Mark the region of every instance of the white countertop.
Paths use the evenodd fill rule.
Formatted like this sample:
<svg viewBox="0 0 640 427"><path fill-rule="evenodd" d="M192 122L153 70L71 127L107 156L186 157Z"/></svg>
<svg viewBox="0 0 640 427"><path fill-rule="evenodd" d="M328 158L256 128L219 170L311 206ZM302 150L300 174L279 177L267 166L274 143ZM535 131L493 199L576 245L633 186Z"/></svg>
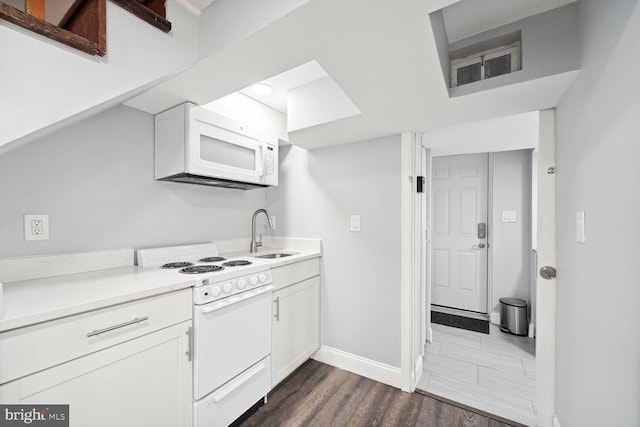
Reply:
<svg viewBox="0 0 640 427"><path fill-rule="evenodd" d="M129 266L103 270L4 283L3 296L4 312L0 322L0 332L81 313L190 287L195 283L192 278L178 278L172 271L141 269L136 266Z"/></svg>
<svg viewBox="0 0 640 427"><path fill-rule="evenodd" d="M0 332L6 331L106 307L191 287L196 280L178 276L172 271L141 268L133 265L122 265L126 263L133 263L133 252L129 250L98 253L84 253L8 260L0 270L6 277L28 277L23 280L13 280L0 285ZM265 248L260 248L257 254L249 254L247 240L228 241L219 243L221 255L229 257L250 257L275 252L294 253L290 256L272 259L255 258L274 268L321 256L321 241L317 239L299 239L266 237ZM103 263L107 259L113 268L90 271L81 270ZM58 275L51 277L41 277L45 271L56 271ZM34 267L43 266L34 277L29 277ZM66 269L70 274L59 274ZM56 268L59 263L63 265L62 269ZM114 254L119 258L113 263Z"/></svg>

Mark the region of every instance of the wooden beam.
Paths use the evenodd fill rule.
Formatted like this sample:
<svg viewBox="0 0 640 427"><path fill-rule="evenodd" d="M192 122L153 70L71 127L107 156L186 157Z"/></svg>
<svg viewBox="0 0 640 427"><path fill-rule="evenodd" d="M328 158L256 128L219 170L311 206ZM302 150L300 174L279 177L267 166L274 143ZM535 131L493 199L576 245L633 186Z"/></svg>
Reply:
<svg viewBox="0 0 640 427"><path fill-rule="evenodd" d="M154 26L164 32L167 33L171 31L171 22L151 9L142 4L137 0L113 0L111 1L144 21ZM163 8L162 12L164 12Z"/></svg>
<svg viewBox="0 0 640 427"><path fill-rule="evenodd" d="M26 0L26 12L30 15L40 19L45 20L45 0Z"/></svg>
<svg viewBox="0 0 640 427"><path fill-rule="evenodd" d="M104 56L104 52L98 48L98 44L78 35L72 33L47 22L34 17L24 12L5 4L0 1L0 18L21 27L56 41L60 42L84 52L94 55Z"/></svg>

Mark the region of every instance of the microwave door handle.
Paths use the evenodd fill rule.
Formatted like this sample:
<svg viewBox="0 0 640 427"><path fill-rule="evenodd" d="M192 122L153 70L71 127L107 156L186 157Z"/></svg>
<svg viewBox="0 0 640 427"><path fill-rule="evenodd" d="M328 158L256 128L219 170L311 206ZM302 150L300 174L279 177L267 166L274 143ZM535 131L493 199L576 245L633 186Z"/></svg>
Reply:
<svg viewBox="0 0 640 427"><path fill-rule="evenodd" d="M257 164L256 171L258 175L259 176L263 176L264 172L264 164L265 152L264 154L265 144L261 142L260 141L259 146L257 152Z"/></svg>

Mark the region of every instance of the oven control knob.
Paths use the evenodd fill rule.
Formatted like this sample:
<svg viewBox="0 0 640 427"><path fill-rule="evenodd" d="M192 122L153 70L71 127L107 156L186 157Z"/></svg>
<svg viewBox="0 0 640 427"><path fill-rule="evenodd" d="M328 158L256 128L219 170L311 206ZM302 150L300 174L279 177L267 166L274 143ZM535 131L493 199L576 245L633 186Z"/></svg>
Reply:
<svg viewBox="0 0 640 427"><path fill-rule="evenodd" d="M212 286L210 292L213 297L216 297L220 295L221 291L220 286Z"/></svg>
<svg viewBox="0 0 640 427"><path fill-rule="evenodd" d="M251 285L254 286L258 283L258 278L255 276L251 276L250 281Z"/></svg>
<svg viewBox="0 0 640 427"><path fill-rule="evenodd" d="M258 276L258 279L261 283L265 282L267 277L266 276L266 275L262 273Z"/></svg>
<svg viewBox="0 0 640 427"><path fill-rule="evenodd" d="M245 279L239 279L237 285L239 289L243 289L245 288L247 284Z"/></svg>
<svg viewBox="0 0 640 427"><path fill-rule="evenodd" d="M229 282L225 283L224 282L223 289L224 293L230 293L232 290L232 284Z"/></svg>

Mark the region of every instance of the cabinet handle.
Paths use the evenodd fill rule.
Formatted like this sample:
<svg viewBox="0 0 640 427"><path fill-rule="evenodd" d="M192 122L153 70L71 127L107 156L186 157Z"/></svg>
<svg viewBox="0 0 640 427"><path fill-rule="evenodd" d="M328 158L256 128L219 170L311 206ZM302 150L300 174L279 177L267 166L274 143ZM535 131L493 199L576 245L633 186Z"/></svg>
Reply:
<svg viewBox="0 0 640 427"><path fill-rule="evenodd" d="M149 318L147 315L142 317L137 317L130 321L124 322L120 324L101 329L97 329L87 334L87 337L91 337L107 332L121 328L139 323L148 320Z"/></svg>
<svg viewBox="0 0 640 427"><path fill-rule="evenodd" d="M274 316L278 322L280 320L279 307L279 297L277 297L275 298L276 310L276 314L275 312Z"/></svg>
<svg viewBox="0 0 640 427"><path fill-rule="evenodd" d="M188 338L188 350L184 353L187 355L188 361L192 361L193 349L194 341L193 336L193 332L192 327L189 327L187 331L185 333L187 334Z"/></svg>

